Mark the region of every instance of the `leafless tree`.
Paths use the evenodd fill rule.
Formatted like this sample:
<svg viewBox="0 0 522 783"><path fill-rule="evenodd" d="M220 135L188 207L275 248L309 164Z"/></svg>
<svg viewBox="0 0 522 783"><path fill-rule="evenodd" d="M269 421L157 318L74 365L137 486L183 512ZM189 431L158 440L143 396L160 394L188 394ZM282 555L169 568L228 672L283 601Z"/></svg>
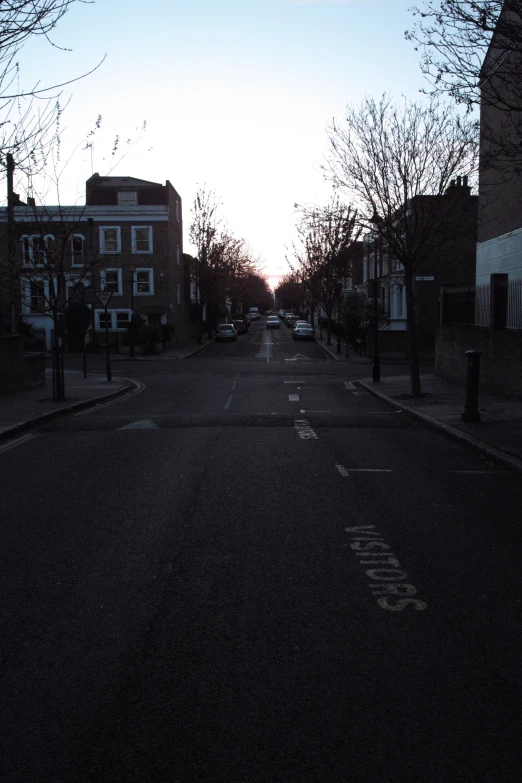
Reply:
<svg viewBox="0 0 522 783"><path fill-rule="evenodd" d="M293 247L297 273L313 309L313 305L321 305L327 316L327 344L331 345L332 319L334 307L339 300L342 281L350 272L350 267L348 249L357 237L356 221L357 217L351 206L345 205L336 194L324 207L296 205L300 216L297 229L299 243Z"/></svg>
<svg viewBox="0 0 522 783"><path fill-rule="evenodd" d="M203 186L198 189L192 208L192 221L189 228L189 237L197 252L195 265L191 272L197 299L198 315L198 342L202 342L203 330L203 312L206 308L207 323L210 336L220 311L228 297L238 297L247 284L247 275L255 270L255 264L250 250L243 239L234 237L226 227L219 213L221 203L216 196L215 192Z"/></svg>
<svg viewBox="0 0 522 783"><path fill-rule="evenodd" d="M358 107L348 107L343 123L333 121L328 130L329 151L324 171L326 177L349 194L358 210L357 221L363 230L378 234L388 253L403 266L407 305L407 325L411 363L411 392L413 396L421 396L416 324L416 306L414 285L415 271L434 249L434 244L447 240L449 208L445 194L453 178L462 174L470 176L476 169L477 139L476 123L460 116L449 106L441 107L435 98L426 104L406 101L397 107L389 96L385 95L378 101L368 96ZM459 232L458 214L454 215L452 231Z"/></svg>
<svg viewBox="0 0 522 783"><path fill-rule="evenodd" d="M415 6L412 10L417 20L412 30L406 32L406 36L421 52L421 69L430 85L427 93L447 95L470 112L477 108L481 110L482 136L484 140L481 165L505 171L510 175L515 171L522 171L522 153L520 141L522 137L522 0L426 0L422 6Z"/></svg>
<svg viewBox="0 0 522 783"><path fill-rule="evenodd" d="M36 36L44 37L52 47L67 50L53 41L51 36L57 25L74 3L83 3L87 0L4 0L0 5L0 163L5 164L5 154L10 153L16 156L18 168L30 164L33 173L37 164L45 165L46 153L53 144L53 139L59 131L60 118L64 107L59 102L58 97L62 88L87 75L83 74L58 84L44 85L38 82L25 89L20 83L20 52L26 42Z"/></svg>

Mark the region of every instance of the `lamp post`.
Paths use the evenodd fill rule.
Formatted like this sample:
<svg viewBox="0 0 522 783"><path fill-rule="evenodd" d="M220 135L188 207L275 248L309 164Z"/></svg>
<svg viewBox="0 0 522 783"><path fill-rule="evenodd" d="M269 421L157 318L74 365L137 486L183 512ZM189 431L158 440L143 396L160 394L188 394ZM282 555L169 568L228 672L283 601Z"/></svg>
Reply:
<svg viewBox="0 0 522 783"><path fill-rule="evenodd" d="M377 268L377 253L378 249L377 240L377 235L374 236L374 270L373 289L374 311L374 347L373 354L372 377L373 382L380 382L380 366L379 343L378 305ZM375 210L371 222L378 228L380 218Z"/></svg>
<svg viewBox="0 0 522 783"><path fill-rule="evenodd" d="M338 306L337 311L337 342L336 353L341 355L341 326L340 307L341 297L342 283L340 279L337 282L337 295L338 293L337 302Z"/></svg>
<svg viewBox="0 0 522 783"><path fill-rule="evenodd" d="M135 358L135 343L134 334L135 326L133 322L134 314L134 296L135 274L135 267L131 265L130 270L132 275L131 280L131 289L130 306L131 312L129 336L129 358Z"/></svg>

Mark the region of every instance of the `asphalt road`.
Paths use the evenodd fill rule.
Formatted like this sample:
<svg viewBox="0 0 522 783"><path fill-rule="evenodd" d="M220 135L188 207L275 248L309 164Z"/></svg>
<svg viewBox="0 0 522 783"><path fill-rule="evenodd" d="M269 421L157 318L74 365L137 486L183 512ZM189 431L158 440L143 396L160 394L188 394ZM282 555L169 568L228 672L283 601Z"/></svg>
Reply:
<svg viewBox="0 0 522 783"><path fill-rule="evenodd" d="M152 781L232 783L497 783L520 780L520 647L521 641L520 478L392 409L352 383L369 368L335 363L314 343L293 343L288 329L267 333L261 320L235 344L215 344L190 360L120 363L114 372L134 376L147 386L140 394L44 425L18 447L0 449L0 569L1 605L0 780L5 781Z"/></svg>

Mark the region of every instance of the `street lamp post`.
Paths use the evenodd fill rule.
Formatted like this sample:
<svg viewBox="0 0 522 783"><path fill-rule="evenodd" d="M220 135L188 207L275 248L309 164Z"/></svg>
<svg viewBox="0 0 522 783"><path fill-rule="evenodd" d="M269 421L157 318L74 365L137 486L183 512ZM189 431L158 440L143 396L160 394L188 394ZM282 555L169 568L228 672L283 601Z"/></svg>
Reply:
<svg viewBox="0 0 522 783"><path fill-rule="evenodd" d="M374 347L373 354L372 377L373 382L380 382L380 366L379 343L378 305L377 266L377 254L378 250L377 241L377 235L374 236L374 270L373 289L374 311ZM380 219L376 212L370 220L378 227Z"/></svg>
<svg viewBox="0 0 522 783"><path fill-rule="evenodd" d="M341 301L341 295L342 285L341 281L338 281L337 286L337 294L338 292L337 302L338 306L337 311L337 342L336 353L341 355L341 317L340 315L341 309L340 305Z"/></svg>
<svg viewBox="0 0 522 783"><path fill-rule="evenodd" d="M135 324L133 324L134 312L134 296L135 274L135 267L131 265L130 270L132 275L131 280L131 295L130 302L131 316L130 320L129 349L129 358L135 358L135 341L134 336Z"/></svg>

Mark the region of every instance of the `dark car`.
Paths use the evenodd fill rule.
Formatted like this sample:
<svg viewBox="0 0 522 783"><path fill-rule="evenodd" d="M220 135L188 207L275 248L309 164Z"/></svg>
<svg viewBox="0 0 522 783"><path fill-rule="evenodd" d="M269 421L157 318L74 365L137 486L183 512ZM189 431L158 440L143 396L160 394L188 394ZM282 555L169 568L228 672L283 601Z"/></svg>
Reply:
<svg viewBox="0 0 522 783"><path fill-rule="evenodd" d="M238 334L235 328L232 324L219 324L216 330L216 341L237 341L238 337Z"/></svg>
<svg viewBox="0 0 522 783"><path fill-rule="evenodd" d="M247 328L243 320L239 319L235 319L231 322L234 327L239 335L246 334L247 330Z"/></svg>

